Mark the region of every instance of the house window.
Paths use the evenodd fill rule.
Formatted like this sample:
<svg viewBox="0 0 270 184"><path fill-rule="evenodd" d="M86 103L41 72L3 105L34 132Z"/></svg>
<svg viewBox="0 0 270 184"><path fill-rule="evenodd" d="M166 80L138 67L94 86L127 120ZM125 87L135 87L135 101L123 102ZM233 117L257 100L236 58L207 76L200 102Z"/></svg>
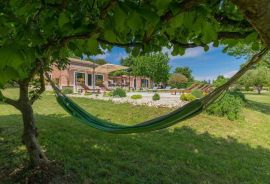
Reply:
<svg viewBox="0 0 270 184"><path fill-rule="evenodd" d="M95 75L96 82L97 81L103 81L103 75L100 75L99 74Z"/></svg>
<svg viewBox="0 0 270 184"><path fill-rule="evenodd" d="M84 85L85 83L85 74L83 73L75 73L75 77L76 81L75 80L76 84L77 85Z"/></svg>
<svg viewBox="0 0 270 184"><path fill-rule="evenodd" d="M100 75L99 74L95 75L95 78L96 86L103 87L103 81L104 83L103 76L104 75Z"/></svg>
<svg viewBox="0 0 270 184"><path fill-rule="evenodd" d="M141 79L141 84L144 89L146 87L147 89L148 85L148 80L146 79Z"/></svg>
<svg viewBox="0 0 270 184"><path fill-rule="evenodd" d="M88 74L88 86L92 86L92 74Z"/></svg>

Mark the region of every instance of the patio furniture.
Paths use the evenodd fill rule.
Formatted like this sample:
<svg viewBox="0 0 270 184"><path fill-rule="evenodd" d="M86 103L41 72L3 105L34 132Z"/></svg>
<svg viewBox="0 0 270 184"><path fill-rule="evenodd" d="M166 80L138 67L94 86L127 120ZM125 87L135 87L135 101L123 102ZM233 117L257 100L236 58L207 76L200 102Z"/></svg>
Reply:
<svg viewBox="0 0 270 184"><path fill-rule="evenodd" d="M88 93L88 92L96 94L100 94L100 88L98 87L94 89L95 88L90 88L84 84L80 86L84 89L81 90L86 92L84 93Z"/></svg>

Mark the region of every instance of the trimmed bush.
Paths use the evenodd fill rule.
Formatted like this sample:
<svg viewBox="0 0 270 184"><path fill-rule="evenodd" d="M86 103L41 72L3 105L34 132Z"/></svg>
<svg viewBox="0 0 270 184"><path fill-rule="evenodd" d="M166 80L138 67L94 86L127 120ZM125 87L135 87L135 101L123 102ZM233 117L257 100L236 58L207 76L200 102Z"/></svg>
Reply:
<svg viewBox="0 0 270 184"><path fill-rule="evenodd" d="M120 88L117 88L113 90L112 95L114 97L126 97L126 93L124 89Z"/></svg>
<svg viewBox="0 0 270 184"><path fill-rule="evenodd" d="M189 102L194 100L197 98L195 96L189 93L185 93L187 94L183 94L180 96L180 100L185 101L189 101Z"/></svg>
<svg viewBox="0 0 270 184"><path fill-rule="evenodd" d="M191 93L191 94L197 98L201 98L204 97L203 91L202 91L198 89L193 89Z"/></svg>
<svg viewBox="0 0 270 184"><path fill-rule="evenodd" d="M72 94L73 93L73 89L69 88L66 88L62 90L63 94Z"/></svg>
<svg viewBox="0 0 270 184"><path fill-rule="evenodd" d="M142 95L138 94L134 94L136 95L132 95L131 98L132 99L136 99L134 100L138 99L141 99L142 97Z"/></svg>
<svg viewBox="0 0 270 184"><path fill-rule="evenodd" d="M221 100L216 102L208 107L206 111L208 114L222 117L226 117L230 120L235 120L240 118L240 114L242 109L245 104L245 98L243 94L239 92L229 92L231 93L227 93Z"/></svg>
<svg viewBox="0 0 270 184"><path fill-rule="evenodd" d="M156 93L152 96L152 100L155 101L160 100L160 95L157 93Z"/></svg>

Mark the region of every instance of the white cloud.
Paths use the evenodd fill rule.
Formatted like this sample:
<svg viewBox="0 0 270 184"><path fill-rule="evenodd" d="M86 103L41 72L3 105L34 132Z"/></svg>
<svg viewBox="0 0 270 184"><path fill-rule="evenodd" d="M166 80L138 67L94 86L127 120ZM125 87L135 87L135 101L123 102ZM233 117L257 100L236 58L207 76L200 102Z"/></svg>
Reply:
<svg viewBox="0 0 270 184"><path fill-rule="evenodd" d="M212 81L218 77L214 75L210 76L195 76L195 79L200 81L204 81L204 80L208 81L208 80Z"/></svg>
<svg viewBox="0 0 270 184"><path fill-rule="evenodd" d="M232 70L234 71L230 71L222 74L218 74L205 76L196 76L195 79L198 80L202 81L204 80L208 81L209 80L213 81L214 80L220 75L222 75L227 78L231 78L236 72L237 74L237 70Z"/></svg>
<svg viewBox="0 0 270 184"><path fill-rule="evenodd" d="M117 58L119 61L123 58L124 59L128 57L128 54L125 52L121 52L123 53L119 53Z"/></svg>
<svg viewBox="0 0 270 184"><path fill-rule="evenodd" d="M200 47L190 48L189 48L185 50L185 54L181 56L180 55L174 56L173 57L171 53L173 50L173 48L169 49L167 48L163 48L162 51L163 53L167 53L169 56L171 60L178 59L194 58L204 55L206 52L205 53L204 48L199 46ZM209 51L206 51L209 52L210 52L214 50L215 49L217 49L211 44L209 44Z"/></svg>
<svg viewBox="0 0 270 184"><path fill-rule="evenodd" d="M106 50L103 54L99 54L91 57L94 59L104 59L104 60L111 54L107 51Z"/></svg>
<svg viewBox="0 0 270 184"><path fill-rule="evenodd" d="M167 53L171 60L177 59L192 58L197 57L204 54L205 52L203 48L201 47L195 47L197 48L192 48L186 49L185 54L181 56L180 55L174 56L172 56L171 51L172 53L173 49L163 48L162 51L163 53Z"/></svg>
<svg viewBox="0 0 270 184"><path fill-rule="evenodd" d="M227 72L223 74L225 76L223 77L229 78L233 76L233 75L237 73L237 70L232 70L234 71Z"/></svg>

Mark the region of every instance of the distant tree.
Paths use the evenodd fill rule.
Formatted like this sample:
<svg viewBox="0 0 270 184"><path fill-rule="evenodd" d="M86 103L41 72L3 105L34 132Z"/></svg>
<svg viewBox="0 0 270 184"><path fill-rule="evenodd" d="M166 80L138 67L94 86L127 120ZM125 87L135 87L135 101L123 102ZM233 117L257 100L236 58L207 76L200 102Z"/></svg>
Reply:
<svg viewBox="0 0 270 184"><path fill-rule="evenodd" d="M128 72L123 70L118 70L120 71L115 71L110 73L109 75L112 76L117 76L128 75Z"/></svg>
<svg viewBox="0 0 270 184"><path fill-rule="evenodd" d="M188 82L188 78L182 74L178 73L175 73L171 75L168 82L169 85L174 88L180 88L185 87L187 82Z"/></svg>
<svg viewBox="0 0 270 184"><path fill-rule="evenodd" d="M167 64L169 63L169 59L168 55L161 53L149 53L151 54L147 54L139 56L133 57L135 56L129 56L129 57L122 60L121 59L121 64L125 65L130 67L132 71L132 74L136 76L142 76L149 77L152 81L157 83L162 82L167 82L169 77L168 78L169 74L170 66Z"/></svg>
<svg viewBox="0 0 270 184"><path fill-rule="evenodd" d="M134 61L132 56L130 56L126 58L121 58L120 60L120 64L124 66L131 67L133 65Z"/></svg>
<svg viewBox="0 0 270 184"><path fill-rule="evenodd" d="M218 87L222 85L228 81L228 78L226 78L222 75L219 75L216 80L213 81L213 85L214 87Z"/></svg>
<svg viewBox="0 0 270 184"><path fill-rule="evenodd" d="M175 69L174 73L178 73L182 74L188 78L188 81L194 81L194 79L192 75L192 70L188 67L179 67L175 68Z"/></svg>
<svg viewBox="0 0 270 184"><path fill-rule="evenodd" d="M270 84L270 54L268 53L261 62L256 65L254 65L252 69L245 74L237 83L238 84L245 87L246 91L247 90L251 87L255 87L258 93L259 94L260 94L263 87L264 86L266 86ZM246 44L239 42L238 44L233 47L227 48L225 51L229 54L238 57L244 57L248 59L248 58L252 57L252 55L256 53L257 50L261 49L262 46L258 43ZM244 64L240 66L243 68Z"/></svg>
<svg viewBox="0 0 270 184"><path fill-rule="evenodd" d="M239 84L241 84L245 86L246 87L254 86L259 94L260 94L264 86L266 86L270 85L270 70L268 67L264 66L258 66L260 67L256 67L256 68L249 71L239 80Z"/></svg>
<svg viewBox="0 0 270 184"><path fill-rule="evenodd" d="M96 59L95 62L96 64L101 65L107 64L107 61L103 59Z"/></svg>

